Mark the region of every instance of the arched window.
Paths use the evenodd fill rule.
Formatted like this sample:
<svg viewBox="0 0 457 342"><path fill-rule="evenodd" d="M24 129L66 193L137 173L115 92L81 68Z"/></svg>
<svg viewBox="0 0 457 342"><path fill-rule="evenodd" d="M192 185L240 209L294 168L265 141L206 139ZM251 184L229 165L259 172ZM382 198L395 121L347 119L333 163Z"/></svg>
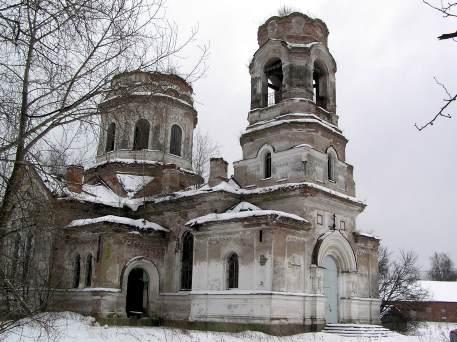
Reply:
<svg viewBox="0 0 457 342"><path fill-rule="evenodd" d="M193 259L193 236L191 232L187 232L183 234L182 241L182 246L181 269L181 290L192 290L192 281Z"/></svg>
<svg viewBox="0 0 457 342"><path fill-rule="evenodd" d="M85 283L85 287L91 287L92 283L92 259L93 259L91 254L89 254L86 259L86 274Z"/></svg>
<svg viewBox="0 0 457 342"><path fill-rule="evenodd" d="M80 256L81 255L77 254L74 259L73 262L73 282L72 286L73 288L77 288L79 287L80 279Z"/></svg>
<svg viewBox="0 0 457 342"><path fill-rule="evenodd" d="M328 180L333 182L336 180L335 173L335 166L337 157L335 152L331 150L330 149L327 153L327 170Z"/></svg>
<svg viewBox="0 0 457 342"><path fill-rule="evenodd" d="M313 81L313 101L319 106L325 109L327 108L327 75L323 68L318 64L320 63L314 62Z"/></svg>
<svg viewBox="0 0 457 342"><path fill-rule="evenodd" d="M170 153L178 156L182 156L181 155L182 131L181 128L177 125L173 125L171 129L170 148Z"/></svg>
<svg viewBox="0 0 457 342"><path fill-rule="evenodd" d="M228 257L227 262L227 289L231 289L238 288L239 266L237 253L233 253Z"/></svg>
<svg viewBox="0 0 457 342"><path fill-rule="evenodd" d="M264 160L264 178L270 178L272 173L271 152L267 152L265 155Z"/></svg>
<svg viewBox="0 0 457 342"><path fill-rule="evenodd" d="M282 98L282 87L283 77L282 64L281 60L277 59L266 65L264 71L267 84L266 94L267 98L264 105L270 106L281 102Z"/></svg>
<svg viewBox="0 0 457 342"><path fill-rule="evenodd" d="M105 151L108 152L113 151L115 146L115 136L116 126L114 122L109 125L107 130L106 145Z"/></svg>
<svg viewBox="0 0 457 342"><path fill-rule="evenodd" d="M145 119L139 119L136 123L135 127L134 136L133 150L138 150L147 149L148 147L149 136L150 126L149 122Z"/></svg>

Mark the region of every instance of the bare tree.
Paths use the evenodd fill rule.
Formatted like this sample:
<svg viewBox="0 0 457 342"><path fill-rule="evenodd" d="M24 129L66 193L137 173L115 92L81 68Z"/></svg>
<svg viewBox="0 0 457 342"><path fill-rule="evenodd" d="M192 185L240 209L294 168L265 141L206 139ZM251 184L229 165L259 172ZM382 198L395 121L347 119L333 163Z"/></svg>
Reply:
<svg viewBox="0 0 457 342"><path fill-rule="evenodd" d="M46 190L38 183L34 181L37 171L26 166L22 174L26 180L22 184L21 190L15 196L16 203L11 212L8 230L2 234L0 254L0 336L4 333L23 323L20 319L27 316L47 330L50 326L50 320L44 316L34 316L38 313L46 309L52 294L49 278L49 272L52 267L52 246L53 234L56 226L54 220L55 216L47 196Z"/></svg>
<svg viewBox="0 0 457 342"><path fill-rule="evenodd" d="M207 132L203 134L198 128L194 135L193 149L192 160L192 164L194 172L201 176L205 179L207 179L209 170L209 164L210 158L217 156L219 153L219 145L213 141Z"/></svg>
<svg viewBox="0 0 457 342"><path fill-rule="evenodd" d="M457 281L457 272L453 262L450 258L446 253L439 253L435 252L431 258L431 268L429 272L429 276L431 280L440 281Z"/></svg>
<svg viewBox="0 0 457 342"><path fill-rule="evenodd" d="M425 0L422 0L425 4L442 14L444 18L457 18L457 2L451 2L435 1L433 2ZM445 33L438 36L438 39L443 40L457 38L457 31L453 33Z"/></svg>
<svg viewBox="0 0 457 342"><path fill-rule="evenodd" d="M195 37L195 31L183 42L178 41L177 28L164 19L162 0L77 0L73 1L39 0L18 1L0 0L0 95L2 99L0 106L0 125L7 133L0 138L0 156L11 163L11 173L7 176L0 216L0 226L4 226L15 193L20 183L20 170L35 147L47 137L52 130L70 124L96 124L97 105L108 88L113 75L128 70L167 70L173 62L173 57L180 53ZM201 69L194 67L191 74L184 77L189 80L198 76ZM207 54L203 47L202 56ZM196 61L202 63L203 59Z"/></svg>
<svg viewBox="0 0 457 342"><path fill-rule="evenodd" d="M154 71L179 70L176 62L185 48L194 42L196 31L192 31L184 40L178 39L178 28L166 19L163 0L0 0L0 142L0 266L0 321L9 322L6 326L0 324L0 333L12 327L20 317L30 316L46 307L49 289L48 282L49 267L52 263L52 232L56 226L53 221L52 204L48 190L32 180L40 173L44 173L47 169L43 163L43 149L54 150L55 146L51 133L64 129L76 130L97 125L98 104L109 89L111 79L116 74L131 70ZM180 76L191 82L199 77L204 70L204 64L207 51L204 45L189 73ZM52 155L54 166L59 167L67 161L55 150Z"/></svg>
<svg viewBox="0 0 457 342"><path fill-rule="evenodd" d="M425 298L428 293L419 285L418 280L420 279L417 264L417 255L411 251L401 251L399 260L392 261L390 253L386 247L381 247L379 254L379 290L381 302L380 312L383 314L390 304L397 301L410 302L412 303Z"/></svg>
<svg viewBox="0 0 457 342"><path fill-rule="evenodd" d="M433 116L431 120L423 124L419 125L415 122L415 127L420 131L426 128L426 127L434 125L435 121L441 118L452 118L453 114L449 112L450 108L453 103L457 101L457 93L451 91L441 82L435 77L435 81L437 85L441 87L446 97L443 100L444 104L440 108L437 113ZM434 0L435 1L422 0L426 5L432 8L442 14L444 18L450 18L457 19L457 2L446 2ZM455 38L457 38L457 31L453 33L447 33L439 35L437 39L444 40L451 39L455 41Z"/></svg>

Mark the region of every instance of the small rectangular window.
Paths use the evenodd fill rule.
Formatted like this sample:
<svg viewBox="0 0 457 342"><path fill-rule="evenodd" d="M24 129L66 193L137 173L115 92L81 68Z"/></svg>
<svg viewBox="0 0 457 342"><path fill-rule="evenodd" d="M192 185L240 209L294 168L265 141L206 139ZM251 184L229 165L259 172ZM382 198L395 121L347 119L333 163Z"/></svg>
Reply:
<svg viewBox="0 0 457 342"><path fill-rule="evenodd" d="M340 228L341 230L345 230L345 221L341 220L340 223Z"/></svg>
<svg viewBox="0 0 457 342"><path fill-rule="evenodd" d="M263 232L261 229L259 232L259 242L262 242L263 240Z"/></svg>
<svg viewBox="0 0 457 342"><path fill-rule="evenodd" d="M323 215L319 214L317 214L317 224L319 225L323 225Z"/></svg>

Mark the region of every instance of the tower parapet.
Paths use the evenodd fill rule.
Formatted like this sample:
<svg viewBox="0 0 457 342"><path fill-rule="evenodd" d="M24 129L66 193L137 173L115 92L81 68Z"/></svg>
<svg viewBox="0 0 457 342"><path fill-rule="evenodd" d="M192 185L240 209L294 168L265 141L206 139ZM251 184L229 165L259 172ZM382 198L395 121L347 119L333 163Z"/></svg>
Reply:
<svg viewBox="0 0 457 342"><path fill-rule="evenodd" d="M297 11L286 16L275 16L271 17L262 25L258 29L258 42L259 46L263 45L270 39L279 39L290 43L307 44L315 42L320 42L327 45L327 41L329 32L325 23L319 19L313 19Z"/></svg>

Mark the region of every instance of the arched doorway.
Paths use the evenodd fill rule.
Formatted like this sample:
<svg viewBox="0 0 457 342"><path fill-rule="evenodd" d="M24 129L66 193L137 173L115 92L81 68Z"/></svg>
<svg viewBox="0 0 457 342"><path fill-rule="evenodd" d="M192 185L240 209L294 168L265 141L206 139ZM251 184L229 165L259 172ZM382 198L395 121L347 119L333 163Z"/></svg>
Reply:
<svg viewBox="0 0 457 342"><path fill-rule="evenodd" d="M324 274L324 294L326 298L326 304L325 317L327 323L338 323L338 270L337 265L334 258L330 256L326 256L323 265L325 269Z"/></svg>
<svg viewBox="0 0 457 342"><path fill-rule="evenodd" d="M148 311L149 293L149 278L146 272L141 268L135 268L130 271L128 276L126 306L127 317L139 317L147 315Z"/></svg>

